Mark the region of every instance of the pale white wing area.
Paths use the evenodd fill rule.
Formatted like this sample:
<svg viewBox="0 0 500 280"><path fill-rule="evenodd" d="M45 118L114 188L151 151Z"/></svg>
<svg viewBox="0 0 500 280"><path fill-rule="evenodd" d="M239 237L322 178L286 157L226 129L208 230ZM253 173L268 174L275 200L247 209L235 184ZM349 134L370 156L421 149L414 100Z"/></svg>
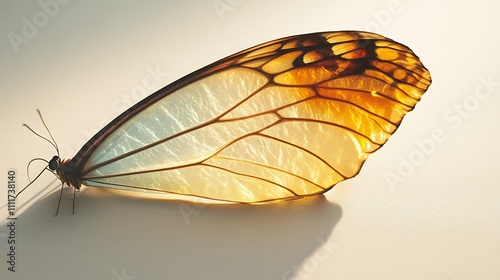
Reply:
<svg viewBox="0 0 500 280"><path fill-rule="evenodd" d="M341 181L356 175L368 156L382 146L397 128L405 114L411 111L430 84L430 75L413 53L404 46L375 34L354 32L333 32L291 37L264 44L228 58L206 70L201 77L159 99L113 130L92 153L83 167L81 181L84 185L180 194L231 202L254 203L293 198L322 193Z"/></svg>
<svg viewBox="0 0 500 280"><path fill-rule="evenodd" d="M263 132L271 134L277 129L268 129L282 119L276 112L276 107L285 106L311 96L310 89L305 88L301 90L275 87L268 89L262 88L269 82L264 76L250 69L235 68L209 76L168 95L116 129L95 151L87 162L82 183L86 185L138 190L143 189L213 198L224 201L255 202L289 198L323 191L329 186L342 179L332 168L316 155L302 151L273 137L264 137ZM247 99L263 98L257 92L275 100L270 104L265 99L257 102L243 103ZM300 169L303 164L309 167L306 171Z"/></svg>
<svg viewBox="0 0 500 280"><path fill-rule="evenodd" d="M85 167L86 170L91 166L117 157L148 145L157 144L166 138L178 135L184 131L188 130L215 120L220 115L227 111L267 83L266 79L257 72L246 69L232 69L234 70L221 72L180 89L145 109L133 118L116 129L100 146L92 155ZM170 150L169 160L174 164L185 163L189 152L185 150ZM189 141L197 142L192 136L184 134L184 139L176 141L177 145ZM198 154L193 147L191 153ZM182 162L175 162L178 158Z"/></svg>

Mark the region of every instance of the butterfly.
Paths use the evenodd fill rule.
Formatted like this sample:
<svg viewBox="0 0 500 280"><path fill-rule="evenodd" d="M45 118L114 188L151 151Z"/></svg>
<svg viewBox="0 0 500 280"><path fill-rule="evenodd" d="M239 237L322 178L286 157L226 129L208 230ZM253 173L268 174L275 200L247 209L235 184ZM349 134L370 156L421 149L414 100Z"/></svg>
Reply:
<svg viewBox="0 0 500 280"><path fill-rule="evenodd" d="M408 47L377 34L357 31L341 31L305 34L274 40L242 51L211 64L182 78L150 95L117 117L88 141L72 159L63 160L57 155L47 162L49 170L56 174L62 184L80 189L82 185L118 189L184 195L224 202L247 203L259 203L300 198L324 193L340 182L357 175L368 156L383 146L398 127L406 113L413 109L431 83L430 73Z"/></svg>

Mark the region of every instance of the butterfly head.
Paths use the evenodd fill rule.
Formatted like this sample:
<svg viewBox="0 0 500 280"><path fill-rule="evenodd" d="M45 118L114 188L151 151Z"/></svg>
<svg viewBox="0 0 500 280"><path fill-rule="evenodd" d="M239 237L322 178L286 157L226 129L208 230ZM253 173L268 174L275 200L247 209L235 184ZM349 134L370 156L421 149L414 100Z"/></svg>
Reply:
<svg viewBox="0 0 500 280"><path fill-rule="evenodd" d="M61 161L59 157L59 155L58 157L57 155L53 157L49 162L48 166L51 171L56 171L59 165L60 165L60 161Z"/></svg>

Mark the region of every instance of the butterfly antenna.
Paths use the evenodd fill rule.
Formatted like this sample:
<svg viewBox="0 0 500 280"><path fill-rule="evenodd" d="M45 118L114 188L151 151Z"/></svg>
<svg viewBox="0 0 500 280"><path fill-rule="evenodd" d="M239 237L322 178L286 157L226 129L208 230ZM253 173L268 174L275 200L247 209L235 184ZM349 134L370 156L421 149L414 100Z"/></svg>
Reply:
<svg viewBox="0 0 500 280"><path fill-rule="evenodd" d="M49 168L50 163L46 160L41 158L34 158L28 163L27 168L27 173L29 181L30 181L28 185L23 188L16 196L16 198L26 189L34 182L47 170L49 171L57 177L57 175L54 171ZM35 131L29 126L26 124L22 124L27 128L35 135L51 144L55 149L59 158L60 156L59 149L57 143L51 133L47 126L39 109L37 109L37 113L38 113L42 123L49 135L51 140L41 135ZM37 160L43 161L47 164L43 169L33 180L30 179L29 170L30 164ZM55 216L57 216L59 210L63 192L64 182L61 185L61 190L59 198ZM74 204L73 206L73 213L74 211Z"/></svg>
<svg viewBox="0 0 500 280"><path fill-rule="evenodd" d="M41 161L45 162L47 164L45 168L46 170L49 165L49 162L46 160L42 158L35 158L31 160L30 160L28 164L27 165L26 169L27 175L29 181L32 182L32 180L30 178L30 174L29 172L30 166L32 162L40 160ZM48 170L52 172L50 169Z"/></svg>
<svg viewBox="0 0 500 280"><path fill-rule="evenodd" d="M36 132L30 127L26 124L24 124L22 125L29 129L32 133L51 144L55 149L57 153L58 157L59 155L59 149L57 144L51 133L46 124L44 120L40 111L40 110L37 109L37 111L42 122L42 123L47 131L52 141Z"/></svg>
<svg viewBox="0 0 500 280"><path fill-rule="evenodd" d="M16 198L26 189L34 182L47 170L48 170L47 166L33 179L35 180L31 180L28 184L28 185L24 187L21 191L17 193Z"/></svg>
<svg viewBox="0 0 500 280"><path fill-rule="evenodd" d="M44 126L48 133L57 152L57 153L59 157L59 149L57 144L48 127L45 122L39 109L37 109L37 111Z"/></svg>

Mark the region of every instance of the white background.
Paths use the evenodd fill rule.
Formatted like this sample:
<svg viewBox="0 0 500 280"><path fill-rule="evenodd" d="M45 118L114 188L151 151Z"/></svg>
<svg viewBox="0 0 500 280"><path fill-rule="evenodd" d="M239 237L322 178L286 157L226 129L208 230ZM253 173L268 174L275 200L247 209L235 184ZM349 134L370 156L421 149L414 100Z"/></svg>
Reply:
<svg viewBox="0 0 500 280"><path fill-rule="evenodd" d="M500 150L498 146L500 111L499 31L499 5L489 1L425 1L397 0L367 1L211 1L68 1L42 0L29 2L5 1L0 2L0 87L1 105L0 216L0 279L7 279L329 279L412 279L441 280L500 279ZM348 29L375 31L410 46L431 72L433 83L415 110L406 117L401 127L382 149L369 158L359 176L338 185L323 196L286 203L258 206L206 206L94 188L83 188L76 198L76 213L72 215L72 189L65 189L59 215L54 218L59 185L49 173L44 175L19 198L16 225L17 273L8 272L6 260L9 232L6 226L7 170L16 168L18 188L27 184L26 163L35 156L50 159L55 153L53 148L20 125L26 123L45 135L35 109L40 109L58 144L63 158L70 158L103 125L140 99L138 91L150 93L179 78L216 60L248 47L273 39L303 33ZM142 82L153 77L151 71L160 72L153 87ZM37 173L44 165L40 163L32 165L31 175Z"/></svg>

